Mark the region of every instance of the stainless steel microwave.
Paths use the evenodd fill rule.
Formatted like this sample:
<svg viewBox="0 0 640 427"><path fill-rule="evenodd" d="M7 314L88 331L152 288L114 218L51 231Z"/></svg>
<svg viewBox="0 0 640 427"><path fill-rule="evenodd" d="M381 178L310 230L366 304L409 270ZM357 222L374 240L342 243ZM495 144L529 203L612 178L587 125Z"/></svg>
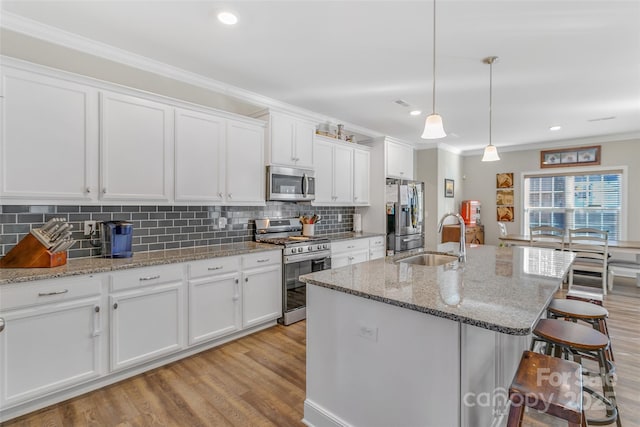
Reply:
<svg viewBox="0 0 640 427"><path fill-rule="evenodd" d="M310 201L315 199L315 179L314 170L275 166L267 166L267 200L274 201Z"/></svg>

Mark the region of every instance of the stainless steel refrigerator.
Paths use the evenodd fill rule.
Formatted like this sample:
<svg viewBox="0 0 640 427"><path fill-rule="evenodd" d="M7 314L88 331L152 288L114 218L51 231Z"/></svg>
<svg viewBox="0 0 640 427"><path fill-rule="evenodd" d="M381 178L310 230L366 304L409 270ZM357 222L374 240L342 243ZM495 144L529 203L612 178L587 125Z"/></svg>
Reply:
<svg viewBox="0 0 640 427"><path fill-rule="evenodd" d="M424 247L424 236L423 232L424 218L424 183L419 181L402 180L387 178L386 185L387 243L387 249L396 252L400 252Z"/></svg>

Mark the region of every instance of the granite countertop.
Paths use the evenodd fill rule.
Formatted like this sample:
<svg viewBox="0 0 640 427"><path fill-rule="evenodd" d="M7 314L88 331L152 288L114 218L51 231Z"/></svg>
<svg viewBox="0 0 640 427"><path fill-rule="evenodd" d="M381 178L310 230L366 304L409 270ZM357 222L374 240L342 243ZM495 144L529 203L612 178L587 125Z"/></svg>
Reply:
<svg viewBox="0 0 640 427"><path fill-rule="evenodd" d="M525 335L529 334L561 283L575 257L573 253L533 247L499 247L484 245L470 245L467 249L467 261L464 265L456 261L450 264L433 267L395 262L411 254L405 254L371 261L331 270L326 270L301 276L301 280L307 283L397 306L512 335Z"/></svg>
<svg viewBox="0 0 640 427"><path fill-rule="evenodd" d="M374 237L383 236L387 236L383 233L356 232L343 232L341 233L337 233L321 235L317 235L317 237L326 237L330 239L330 241L335 241L355 239Z"/></svg>
<svg viewBox="0 0 640 427"><path fill-rule="evenodd" d="M196 260L237 255L282 249L278 246L253 242L243 242L231 244L206 246L180 249L136 253L130 258L82 258L69 260L66 265L52 268L0 268L0 285L71 276L90 274L165 264L178 263Z"/></svg>

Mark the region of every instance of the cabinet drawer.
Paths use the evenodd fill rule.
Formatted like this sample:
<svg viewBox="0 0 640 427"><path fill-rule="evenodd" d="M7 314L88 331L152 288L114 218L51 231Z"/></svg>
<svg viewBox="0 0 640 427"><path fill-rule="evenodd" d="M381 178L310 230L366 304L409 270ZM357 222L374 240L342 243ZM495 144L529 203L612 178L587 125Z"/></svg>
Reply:
<svg viewBox="0 0 640 427"><path fill-rule="evenodd" d="M365 239L354 239L336 242L332 242L332 254L344 252L349 252L361 250L369 250L369 239L363 238Z"/></svg>
<svg viewBox="0 0 640 427"><path fill-rule="evenodd" d="M36 281L27 283L20 283L9 285L5 285L0 288L0 310L2 311L26 306L43 304L68 300L75 299L88 296L99 295L101 291L102 276L81 276L83 277L56 279Z"/></svg>
<svg viewBox="0 0 640 427"><path fill-rule="evenodd" d="M385 244L385 237L383 236L380 236L376 237L370 238L370 248L377 248L381 247L384 248Z"/></svg>
<svg viewBox="0 0 640 427"><path fill-rule="evenodd" d="M133 269L128 271L116 272L111 275L111 282L110 291L116 291L163 283L174 282L183 280L183 264L177 264L175 265L167 265Z"/></svg>
<svg viewBox="0 0 640 427"><path fill-rule="evenodd" d="M232 272L240 270L240 257L236 256L230 257L222 257L192 262L188 263L188 274L190 279L201 277L204 277Z"/></svg>
<svg viewBox="0 0 640 427"><path fill-rule="evenodd" d="M250 268L259 267L263 267L268 265L279 264L281 263L282 253L280 250L273 250L275 251L260 252L251 254L243 255L242 258L242 263L243 269Z"/></svg>
<svg viewBox="0 0 640 427"><path fill-rule="evenodd" d="M373 260L383 258L385 258L385 250L382 246L377 248L372 248L370 249L369 260Z"/></svg>

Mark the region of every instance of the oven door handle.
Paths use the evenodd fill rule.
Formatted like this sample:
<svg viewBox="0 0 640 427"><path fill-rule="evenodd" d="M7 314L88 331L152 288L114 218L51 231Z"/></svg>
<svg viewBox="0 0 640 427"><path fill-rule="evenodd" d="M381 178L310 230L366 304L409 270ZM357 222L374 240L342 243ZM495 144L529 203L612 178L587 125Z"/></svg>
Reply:
<svg viewBox="0 0 640 427"><path fill-rule="evenodd" d="M325 258L330 258L330 253L319 253L321 254L315 253L303 254L292 256L284 256L284 264L291 264L302 261L307 261L311 260L313 261L317 260L319 261L327 259Z"/></svg>

